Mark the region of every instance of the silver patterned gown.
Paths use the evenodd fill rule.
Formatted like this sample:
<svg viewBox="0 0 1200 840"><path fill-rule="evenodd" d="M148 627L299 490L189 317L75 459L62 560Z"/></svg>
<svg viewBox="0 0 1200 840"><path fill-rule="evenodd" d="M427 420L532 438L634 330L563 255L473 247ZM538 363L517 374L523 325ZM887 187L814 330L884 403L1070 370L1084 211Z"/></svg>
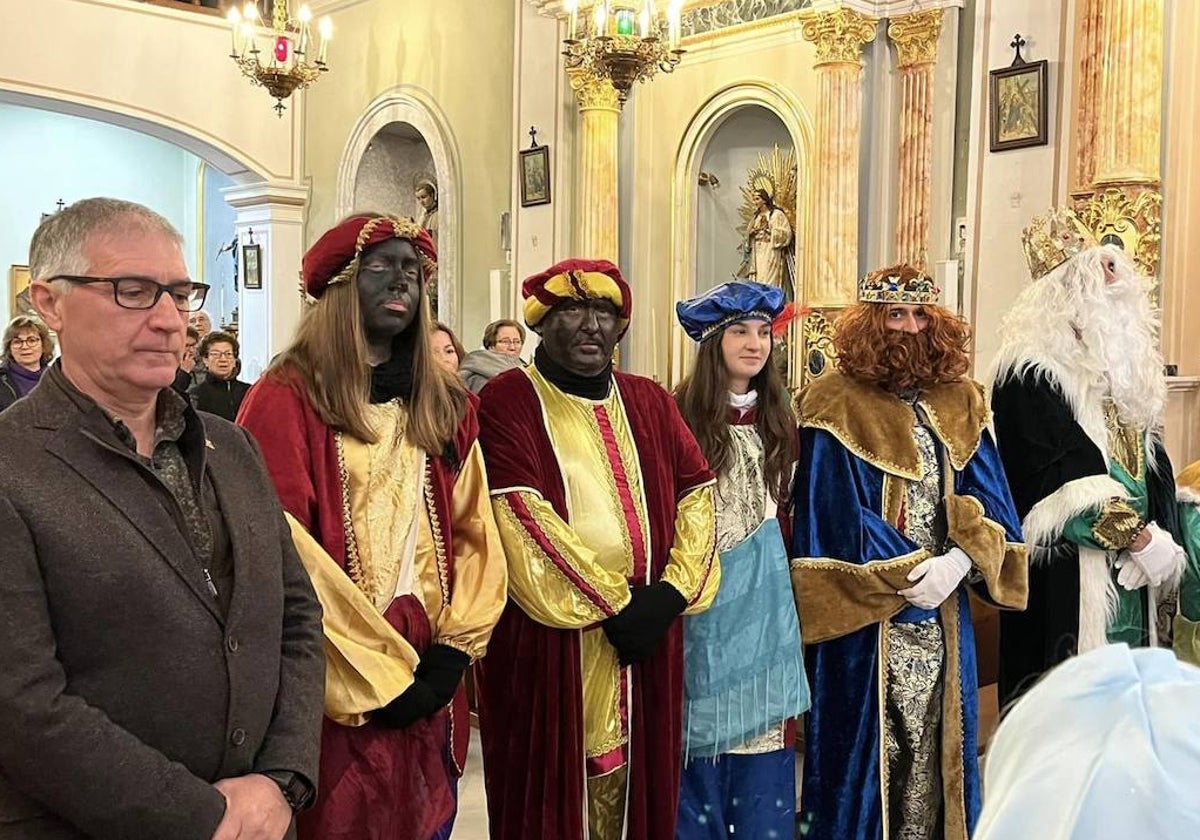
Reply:
<svg viewBox="0 0 1200 840"><path fill-rule="evenodd" d="M892 621L885 623L886 664L889 676L885 700L884 731L888 782L887 799L889 836L895 840L936 840L942 836L941 727L945 653L945 642L941 621L935 617L911 623ZM914 429L924 477L910 484L906 498L905 535L934 556L945 552L946 526L942 483L943 471L934 437L918 416Z"/></svg>

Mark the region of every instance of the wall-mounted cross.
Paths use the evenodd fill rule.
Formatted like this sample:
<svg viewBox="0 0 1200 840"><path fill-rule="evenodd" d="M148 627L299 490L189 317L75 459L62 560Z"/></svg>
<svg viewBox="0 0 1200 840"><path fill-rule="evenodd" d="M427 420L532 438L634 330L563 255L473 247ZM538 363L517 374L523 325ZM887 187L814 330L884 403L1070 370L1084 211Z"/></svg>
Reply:
<svg viewBox="0 0 1200 840"><path fill-rule="evenodd" d="M537 128L532 125L528 132L531 138L531 149L538 149L537 136Z"/></svg>
<svg viewBox="0 0 1200 840"><path fill-rule="evenodd" d="M1025 60L1021 54L1022 47L1026 46L1027 42L1018 32L1010 43L1010 46L1015 49L1015 56L1013 62L1013 66L1024 64Z"/></svg>

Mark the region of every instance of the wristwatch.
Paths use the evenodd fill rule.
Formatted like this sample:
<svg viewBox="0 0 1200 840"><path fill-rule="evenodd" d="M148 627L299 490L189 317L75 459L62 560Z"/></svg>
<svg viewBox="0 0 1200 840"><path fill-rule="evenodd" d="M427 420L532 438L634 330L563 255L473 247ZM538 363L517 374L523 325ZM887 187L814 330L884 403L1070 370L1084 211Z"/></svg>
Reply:
<svg viewBox="0 0 1200 840"><path fill-rule="evenodd" d="M261 771L261 774L272 780L280 789L283 796L293 812L298 812L310 805L314 797L314 792L309 782L300 774L292 771L280 770Z"/></svg>

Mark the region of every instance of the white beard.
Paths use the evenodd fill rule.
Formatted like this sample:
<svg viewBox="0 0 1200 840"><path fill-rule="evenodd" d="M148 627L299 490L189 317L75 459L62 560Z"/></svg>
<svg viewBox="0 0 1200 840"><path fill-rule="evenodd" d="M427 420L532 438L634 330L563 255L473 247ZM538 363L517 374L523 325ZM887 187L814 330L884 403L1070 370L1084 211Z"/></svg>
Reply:
<svg viewBox="0 0 1200 840"><path fill-rule="evenodd" d="M997 382L1029 371L1045 375L1060 387L1076 419L1103 453L1107 453L1107 434L1104 423L1103 401L1111 398L1122 421L1136 428L1157 433L1165 401L1166 389L1159 339L1159 317L1150 300L1151 280L1138 276L1130 259L1116 246L1101 246L1087 250L1030 285L1020 295L1001 324L1001 347L994 366ZM1116 263L1116 282L1106 284L1103 265L1108 258Z"/></svg>

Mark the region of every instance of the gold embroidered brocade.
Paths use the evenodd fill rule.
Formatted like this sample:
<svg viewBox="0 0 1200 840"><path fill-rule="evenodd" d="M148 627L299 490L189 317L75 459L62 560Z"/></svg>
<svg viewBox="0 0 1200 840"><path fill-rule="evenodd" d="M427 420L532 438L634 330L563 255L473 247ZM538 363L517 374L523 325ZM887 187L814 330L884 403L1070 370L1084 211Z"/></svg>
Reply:
<svg viewBox="0 0 1200 840"><path fill-rule="evenodd" d="M1142 482L1146 459L1143 431L1128 425L1121 420L1116 406L1109 399L1104 406L1104 411L1110 457L1118 462L1125 471L1136 481Z"/></svg>

